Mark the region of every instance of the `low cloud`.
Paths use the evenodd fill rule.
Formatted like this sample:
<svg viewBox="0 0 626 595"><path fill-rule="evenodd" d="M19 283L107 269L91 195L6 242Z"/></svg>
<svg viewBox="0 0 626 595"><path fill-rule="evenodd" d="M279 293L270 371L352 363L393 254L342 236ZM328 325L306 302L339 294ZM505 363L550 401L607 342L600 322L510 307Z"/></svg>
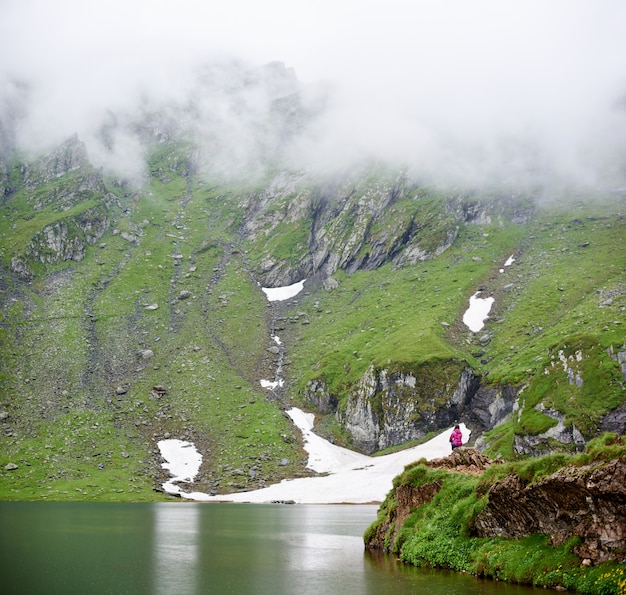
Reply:
<svg viewBox="0 0 626 595"><path fill-rule="evenodd" d="M0 9L0 52L5 58L0 69L2 122L16 122L15 137L21 148L37 152L76 133L87 142L92 158L127 175L140 175L144 159L139 136L127 125L139 111L160 113L161 122L184 113L194 129L203 156L215 169L239 171L253 169L286 140L284 127L277 125L274 100L296 90L309 119L290 121L298 130L285 156L293 166L330 171L366 158L387 161L406 168L420 179L455 185L505 184L525 189L550 184L608 190L626 187L626 41L626 5L620 0L530 0L517 4L493 0L429 2L392 0L301 3L273 0L264 3L236 0L217 7L198 0L183 0L175 4L145 0L86 3L75 0L5 0ZM274 80L257 81L271 71L260 67L276 59L286 64ZM295 107L287 102L281 105L287 111Z"/></svg>

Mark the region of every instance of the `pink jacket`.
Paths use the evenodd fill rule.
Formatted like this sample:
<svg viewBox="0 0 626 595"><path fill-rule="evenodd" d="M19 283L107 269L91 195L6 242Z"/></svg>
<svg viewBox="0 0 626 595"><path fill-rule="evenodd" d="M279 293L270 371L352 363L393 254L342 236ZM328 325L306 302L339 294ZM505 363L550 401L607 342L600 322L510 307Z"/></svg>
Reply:
<svg viewBox="0 0 626 595"><path fill-rule="evenodd" d="M460 429L455 428L450 436L450 442L452 442L454 446L461 446L462 444L462 433Z"/></svg>

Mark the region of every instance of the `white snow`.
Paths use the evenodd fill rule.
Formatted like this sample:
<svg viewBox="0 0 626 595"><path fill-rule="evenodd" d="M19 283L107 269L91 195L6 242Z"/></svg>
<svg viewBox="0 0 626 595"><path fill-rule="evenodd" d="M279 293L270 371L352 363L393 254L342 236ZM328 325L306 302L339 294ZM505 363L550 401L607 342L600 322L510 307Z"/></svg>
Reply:
<svg viewBox="0 0 626 595"><path fill-rule="evenodd" d="M260 383L263 388L274 389L278 387L282 387L284 384L284 380L280 379L276 381L270 381L265 379L261 379Z"/></svg>
<svg viewBox="0 0 626 595"><path fill-rule="evenodd" d="M506 267L511 266L515 259L513 255L511 255L505 262L503 266ZM505 269L504 268L500 268L498 272L503 273Z"/></svg>
<svg viewBox="0 0 626 595"><path fill-rule="evenodd" d="M482 298L478 297L481 292L479 291L469 298L469 307L463 315L463 322L471 331L476 332L480 331L484 325L484 321L487 317L494 301L494 297Z"/></svg>
<svg viewBox="0 0 626 595"><path fill-rule="evenodd" d="M187 477L194 460L194 449L190 449L181 443L175 452L163 450L162 444L166 443L168 449L174 449L174 443L179 441L163 441L159 443L163 457L171 462L163 464L175 477L162 486L167 493L177 494L184 498L197 501L252 502L293 501L297 503L325 504L338 503L369 503L382 501L391 488L393 479L403 471L406 465L422 458L430 459L444 457L451 452L448 440L452 427L424 444L392 454L376 457L371 457L333 445L313 432L314 415L294 408L286 412L302 432L306 450L309 454L307 467L320 473L328 473L323 476L286 480L259 490L214 496L199 492L184 493L175 483L182 480L177 477ZM469 439L469 429L461 423L464 444ZM190 458L189 464L182 464L186 457Z"/></svg>
<svg viewBox="0 0 626 595"><path fill-rule="evenodd" d="M261 288L266 295L268 301L281 301L289 299L298 294L303 288L306 279L305 279L292 285L274 288Z"/></svg>
<svg viewBox="0 0 626 595"><path fill-rule="evenodd" d="M162 456L165 461L162 465L163 468L169 470L172 476L171 480L163 484L164 491L171 494L183 494L181 488L176 484L179 482L191 483L199 471L202 460L202 456L196 449L192 443L174 439L159 441L158 446Z"/></svg>

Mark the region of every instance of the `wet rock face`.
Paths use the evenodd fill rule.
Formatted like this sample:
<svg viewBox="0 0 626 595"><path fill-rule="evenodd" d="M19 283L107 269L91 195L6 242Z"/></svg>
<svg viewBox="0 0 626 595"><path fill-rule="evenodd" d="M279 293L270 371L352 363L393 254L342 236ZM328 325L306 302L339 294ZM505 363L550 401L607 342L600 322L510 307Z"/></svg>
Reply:
<svg viewBox="0 0 626 595"><path fill-rule="evenodd" d="M355 447L365 453L369 454L385 448L421 438L429 432L448 427L461 420L470 426L473 431L480 432L493 428L512 411L518 392L515 387L508 386L482 387L480 378L473 373L471 369L459 366L456 362L441 363L441 369L427 368L410 372L376 370L372 365L365 373L350 395L344 412L337 415L352 438ZM314 388L318 393L322 390L318 382ZM314 402L314 395L310 394L309 401Z"/></svg>
<svg viewBox="0 0 626 595"><path fill-rule="evenodd" d="M323 381L314 380L310 382L307 388L306 396L310 404L320 413L325 414L335 411L337 406L337 399L332 395Z"/></svg>
<svg viewBox="0 0 626 595"><path fill-rule="evenodd" d="M519 477L509 476L496 484L489 490L487 507L475 520L474 529L476 536L517 538L538 533L549 535L552 545L558 545L575 535L583 540L575 550L579 556L597 563L621 557L626 545L626 462L614 460L608 463L595 463L581 467L568 466L549 476L530 485L526 485Z"/></svg>
<svg viewBox="0 0 626 595"><path fill-rule="evenodd" d="M608 414L603 421L601 428L603 432L613 432L619 434L626 434L626 403Z"/></svg>

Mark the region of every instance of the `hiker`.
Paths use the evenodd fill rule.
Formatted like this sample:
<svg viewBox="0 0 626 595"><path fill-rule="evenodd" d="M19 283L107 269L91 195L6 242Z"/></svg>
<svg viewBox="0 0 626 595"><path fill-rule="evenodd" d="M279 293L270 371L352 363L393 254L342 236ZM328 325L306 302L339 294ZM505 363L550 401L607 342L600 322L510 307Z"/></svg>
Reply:
<svg viewBox="0 0 626 595"><path fill-rule="evenodd" d="M456 424L451 434L449 439L452 449L453 450L458 447L462 446L462 433L458 424Z"/></svg>

